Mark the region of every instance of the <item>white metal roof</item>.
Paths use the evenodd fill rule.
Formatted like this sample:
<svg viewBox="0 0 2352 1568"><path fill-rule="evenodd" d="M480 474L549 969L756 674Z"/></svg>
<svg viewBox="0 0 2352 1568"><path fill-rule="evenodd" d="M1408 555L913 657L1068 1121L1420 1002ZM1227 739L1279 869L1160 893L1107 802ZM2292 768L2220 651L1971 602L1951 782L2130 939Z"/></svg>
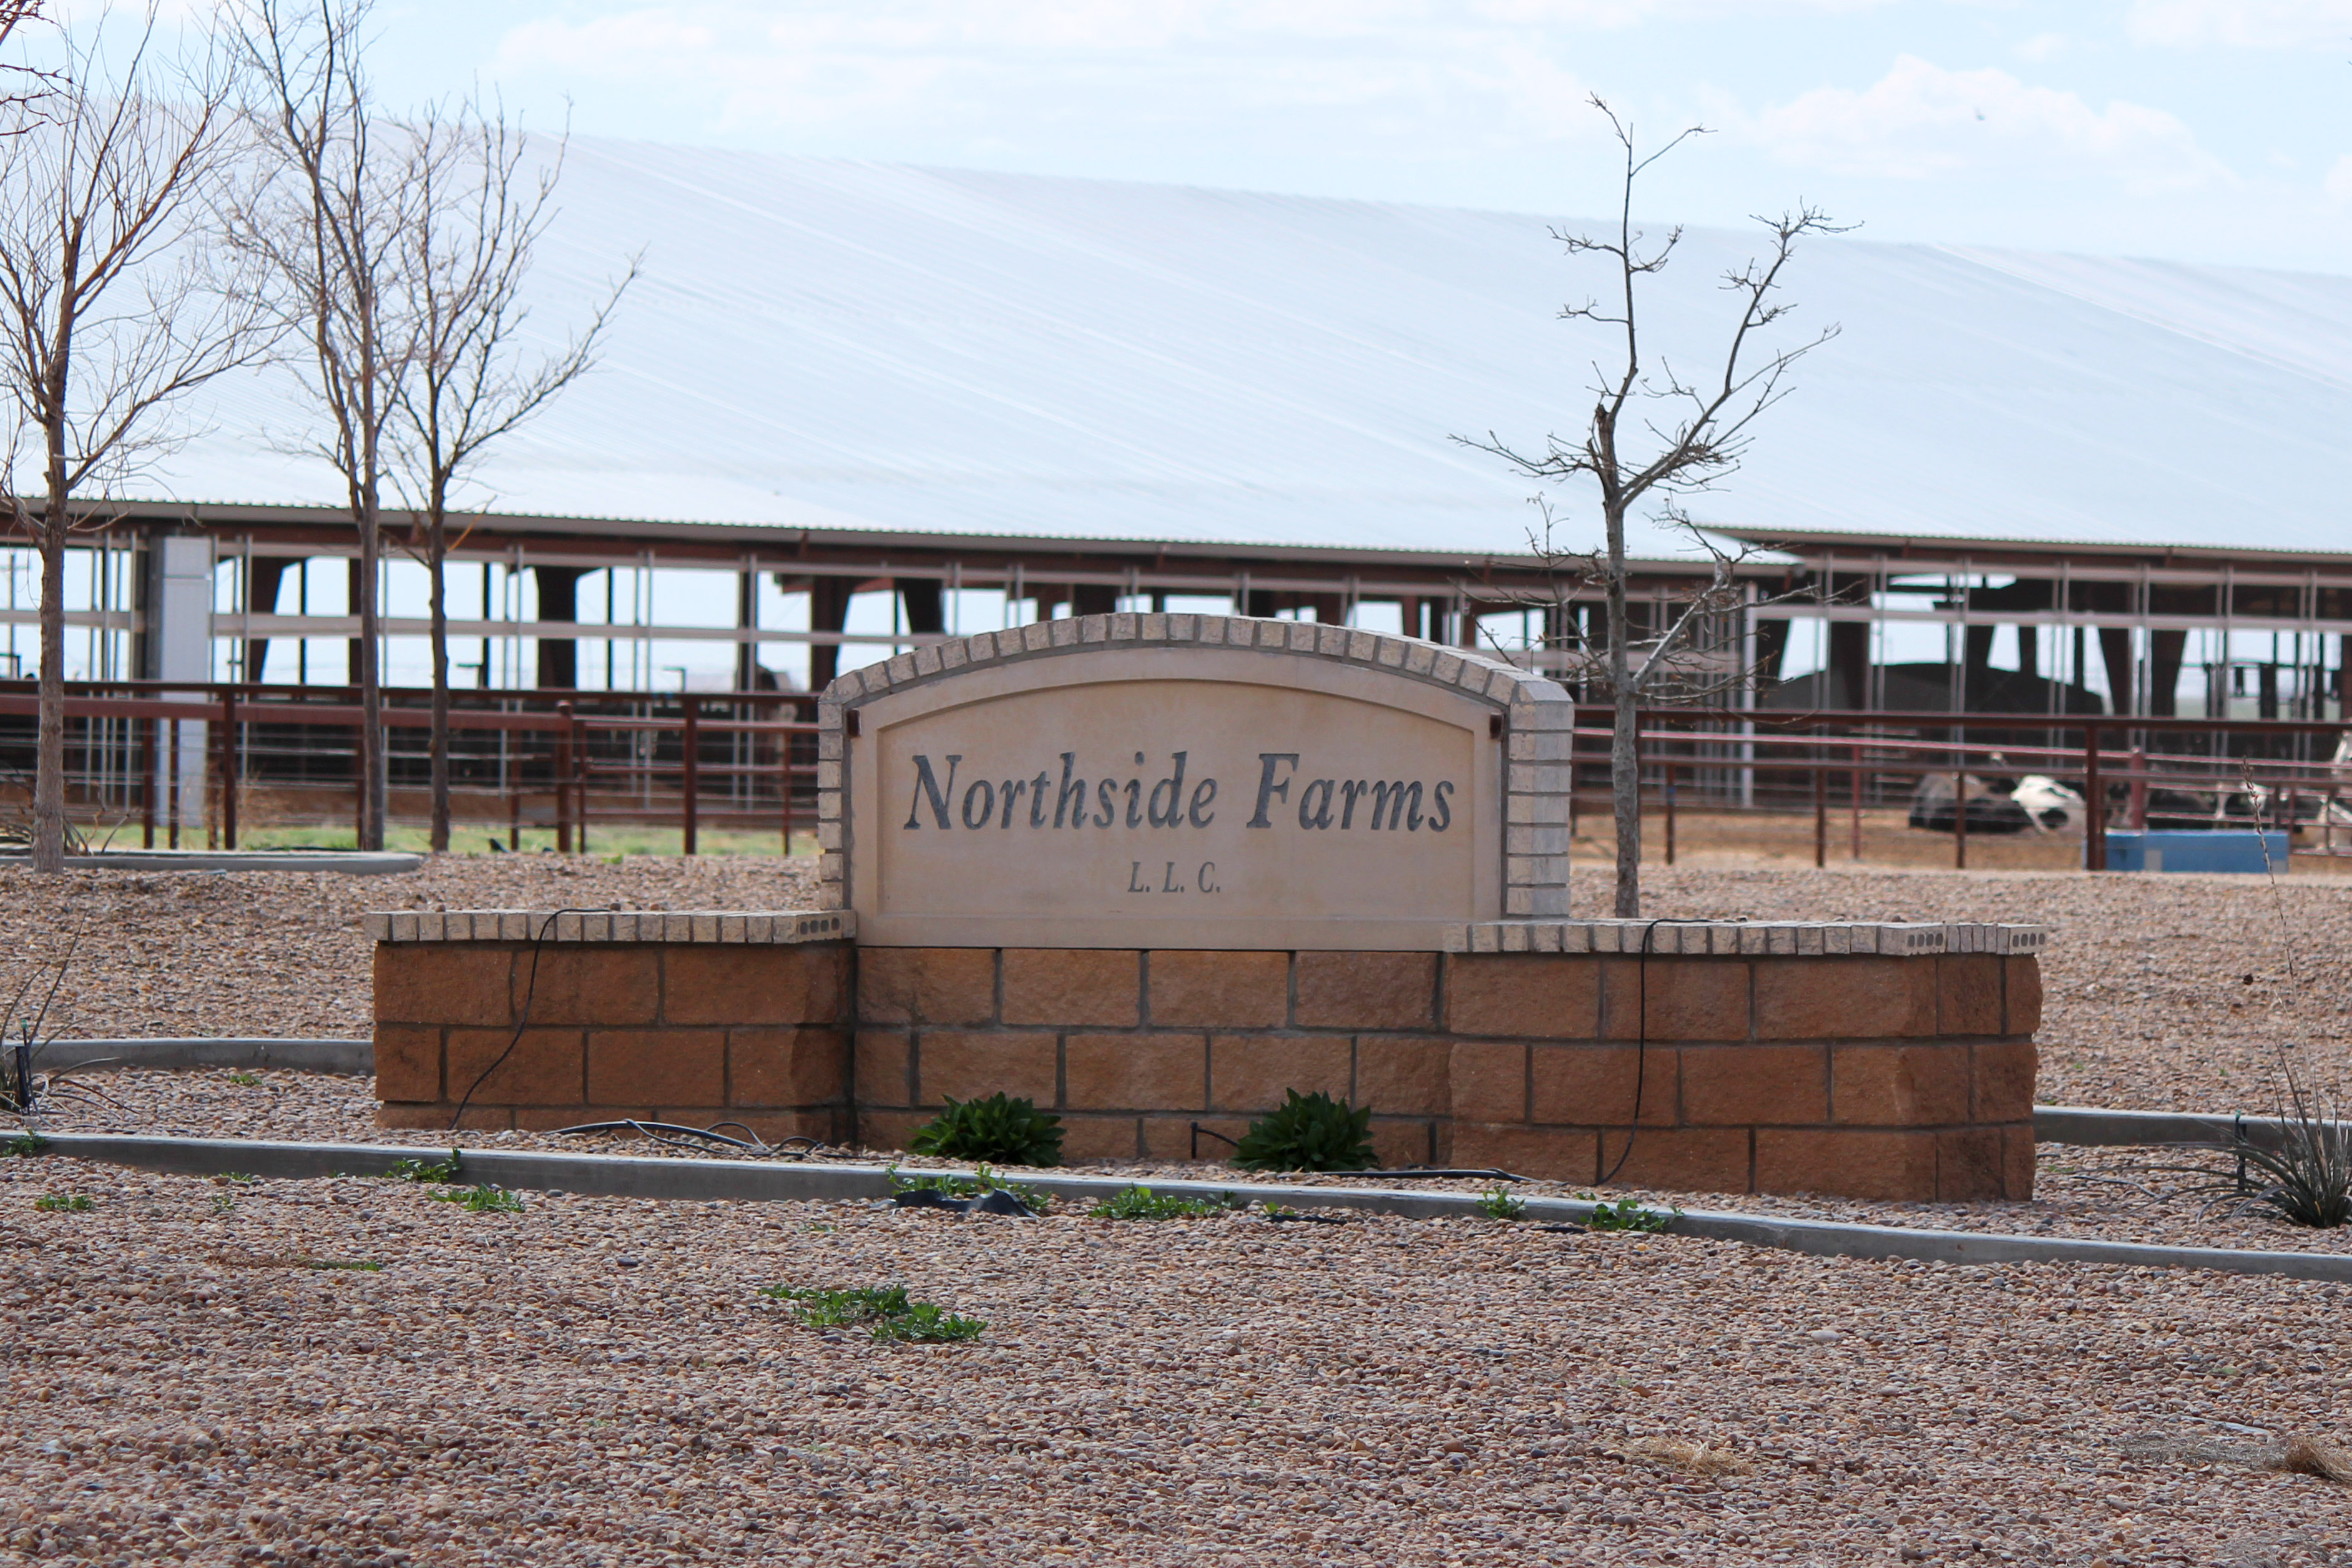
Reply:
<svg viewBox="0 0 2352 1568"><path fill-rule="evenodd" d="M1528 543L1529 485L1448 437L1492 429L1526 445L1578 427L1600 330L1560 323L1557 310L1602 279L1575 275L1537 216L1154 185L938 170L579 140L537 280L551 332L630 251L645 249L646 275L621 310L603 369L497 455L476 502L510 512L1066 537L1519 552ZM1802 365L1792 397L1766 416L1744 471L1692 510L1741 528L2352 552L2341 481L2352 406L2352 278L1869 242L1850 237L1803 251L1790 274L1800 331L1835 320L1844 333ZM220 388L208 429L138 489L173 500L333 504L339 486L320 463L278 451L304 418L268 375ZM1748 234L1695 230L1649 306L1679 370L1699 374L1731 307L1714 281L1754 249ZM1579 545L1598 530L1587 496L1567 494ZM1672 540L1649 532L1635 548L1663 554Z"/></svg>

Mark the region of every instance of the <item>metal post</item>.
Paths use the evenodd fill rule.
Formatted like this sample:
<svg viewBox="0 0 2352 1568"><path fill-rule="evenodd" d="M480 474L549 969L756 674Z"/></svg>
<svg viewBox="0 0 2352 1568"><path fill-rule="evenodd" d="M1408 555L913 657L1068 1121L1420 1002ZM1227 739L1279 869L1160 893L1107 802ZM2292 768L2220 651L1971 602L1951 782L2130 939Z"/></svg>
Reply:
<svg viewBox="0 0 2352 1568"><path fill-rule="evenodd" d="M1955 850L1955 869L1965 869L1967 863L1967 801L1965 794L1966 776L1964 765L1955 775L1955 813L1954 830Z"/></svg>
<svg viewBox="0 0 2352 1568"><path fill-rule="evenodd" d="M1826 867L1826 766L1817 748L1812 763L1814 816L1814 862L1817 868Z"/></svg>
<svg viewBox="0 0 2352 1568"><path fill-rule="evenodd" d="M1851 805L1851 859L1858 863L1863 858L1863 786L1859 743L1849 748L1850 761L1853 765L1849 768Z"/></svg>
<svg viewBox="0 0 2352 1568"><path fill-rule="evenodd" d="M1664 862L1668 867L1675 863L1676 842L1675 837L1675 766L1670 762L1664 765Z"/></svg>
<svg viewBox="0 0 2352 1568"><path fill-rule="evenodd" d="M569 727L558 733L554 768L556 833L558 853L568 854L572 851L572 787L577 725L571 702L559 702L556 711Z"/></svg>
<svg viewBox="0 0 2352 1568"><path fill-rule="evenodd" d="M681 692L683 716L682 739L684 775L683 783L682 826L683 855L697 855L698 781L698 700L695 694Z"/></svg>
<svg viewBox="0 0 2352 1568"><path fill-rule="evenodd" d="M221 774L222 804L221 814L223 846L227 850L236 850L238 835L237 801L239 773L236 727L235 692L233 688L224 693L221 700Z"/></svg>
<svg viewBox="0 0 2352 1568"><path fill-rule="evenodd" d="M793 732L787 727L780 736L780 795L782 824L782 853L787 858L791 856L793 809ZM789 701L779 702L776 710L781 722L788 726L797 719L794 706Z"/></svg>
<svg viewBox="0 0 2352 1568"><path fill-rule="evenodd" d="M2094 871L2105 871L2107 868L2105 820L2105 807L2101 773L2099 725L2086 719L2084 722L2085 743L2084 774L2085 818L2085 868Z"/></svg>
<svg viewBox="0 0 2352 1568"><path fill-rule="evenodd" d="M154 847L156 821L155 777L157 745L156 736L163 721L150 718L141 727L143 734L142 808L142 847Z"/></svg>
<svg viewBox="0 0 2352 1568"><path fill-rule="evenodd" d="M2131 752L2128 816L2130 826L2137 830L2146 830L2148 785L2145 745L2135 745Z"/></svg>
<svg viewBox="0 0 2352 1568"><path fill-rule="evenodd" d="M577 715L572 717L571 742L574 802L576 815L578 852L583 855L589 854L590 777L584 726Z"/></svg>
<svg viewBox="0 0 2352 1568"><path fill-rule="evenodd" d="M167 847L175 849L179 847L181 819L182 777L179 764L181 751L181 721L175 718L168 721L168 749L171 761L166 803L167 821Z"/></svg>

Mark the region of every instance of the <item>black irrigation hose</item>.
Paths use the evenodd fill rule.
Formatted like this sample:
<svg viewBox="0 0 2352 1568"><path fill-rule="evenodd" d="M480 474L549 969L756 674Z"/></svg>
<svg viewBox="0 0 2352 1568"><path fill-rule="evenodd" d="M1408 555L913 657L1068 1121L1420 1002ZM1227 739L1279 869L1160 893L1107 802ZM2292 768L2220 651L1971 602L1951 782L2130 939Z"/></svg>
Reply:
<svg viewBox="0 0 2352 1568"><path fill-rule="evenodd" d="M1647 999L1646 965L1651 955L1655 930L1663 924L1707 924L1715 922L1702 918L1659 918L1647 922L1637 958L1637 1058L1633 1105L1625 1143L1615 1163L1601 1175L1597 1184L1605 1185L1612 1182L1627 1163L1638 1134L1645 1080L1647 1034L1646 1003Z"/></svg>
<svg viewBox="0 0 2352 1568"><path fill-rule="evenodd" d="M521 1013L509 1043L495 1060L478 1076L459 1103L448 1130L454 1132L458 1130L472 1098L517 1047L528 1025L535 995L536 977L541 952L561 916L567 914L588 915L608 913L606 909L566 908L549 914L532 941L530 970Z"/></svg>

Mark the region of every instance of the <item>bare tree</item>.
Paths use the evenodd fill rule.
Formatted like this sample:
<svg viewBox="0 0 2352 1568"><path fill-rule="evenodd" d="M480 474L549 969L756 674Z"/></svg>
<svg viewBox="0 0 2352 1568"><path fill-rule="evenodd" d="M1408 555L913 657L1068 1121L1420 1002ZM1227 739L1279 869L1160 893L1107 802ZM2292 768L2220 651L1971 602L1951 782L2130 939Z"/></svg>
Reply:
<svg viewBox="0 0 2352 1568"><path fill-rule="evenodd" d="M22 131L28 122L27 112L37 107L59 79L56 72L13 61L0 67L0 79L8 85L0 90L0 134L13 134ZM41 20L41 0L0 0L0 45L5 45L23 24Z"/></svg>
<svg viewBox="0 0 2352 1568"><path fill-rule="evenodd" d="M0 142L0 381L17 411L24 448L37 448L45 499L37 512L11 467L9 504L16 527L37 539L42 565L38 729L32 859L37 871L62 870L66 838L64 765L64 557L79 492L114 488L177 444L177 431L163 417L178 398L217 374L257 359L268 344L250 305L221 290L200 252L208 195L226 159L231 77L211 53L165 55L157 48L153 5L126 54L110 51L103 15L85 32L68 32L38 121Z"/></svg>
<svg viewBox="0 0 2352 1568"><path fill-rule="evenodd" d="M634 258L595 307L586 326L554 351L527 346L523 335L530 312L522 294L537 244L551 220L569 137L556 140L550 160L527 169L528 141L498 107L473 100L429 108L412 123L407 179L417 206L397 272L406 294L401 309L415 333L415 369L394 392L400 416L395 479L423 533L423 555L429 574L432 704L430 754L433 850L446 851L449 841L449 693L445 573L451 491L467 479L488 447L531 419L593 367L609 316L639 268Z"/></svg>
<svg viewBox="0 0 2352 1568"><path fill-rule="evenodd" d="M1521 452L1494 436L1464 441L1544 483L1591 480L1598 489L1605 539L1587 568L1605 595L1606 615L1601 679L1612 704L1612 789L1616 843L1614 911L1619 918L1639 917L1640 818L1637 710L1643 695L1677 666L1679 650L1730 589L1733 560L1717 552L1710 588L1692 598L1667 628L1639 649L1628 616L1625 520L1630 511L1654 492L1666 504L1663 519L1708 544L1673 500L1704 489L1736 470L1756 419L1788 393L1787 374L1797 361L1837 334L1834 324L1790 347L1762 347L1757 337L1794 308L1776 298L1782 272L1801 238L1846 232L1810 205L1760 222L1769 237L1768 256L1726 272L1721 287L1741 305L1717 375L1686 382L1662 355L1654 374L1644 358L1638 311L1642 281L1664 270L1683 235L1678 226L1653 248L1630 217L1637 180L1652 164L1705 127L1690 127L1645 157L1639 153L1631 127L1596 95L1591 105L1607 118L1623 155L1619 218L1613 234L1598 236L1553 230L1570 256L1606 256L1616 272L1614 298L1564 307L1562 320L1596 323L1622 334L1622 358L1608 366L1594 362L1593 406L1580 438L1547 435L1541 452Z"/></svg>
<svg viewBox="0 0 2352 1568"><path fill-rule="evenodd" d="M382 121L362 59L369 0L241 0L233 18L237 46L257 86L250 119L263 155L257 174L222 211L226 249L267 276L260 298L302 351L288 359L325 419L323 436L298 446L331 462L343 481L360 552L358 685L362 709L360 845L381 849L386 826L387 780L382 718L381 505L387 468L387 431L415 352L415 325L404 315L408 297L398 273L420 203L407 180L406 129Z"/></svg>

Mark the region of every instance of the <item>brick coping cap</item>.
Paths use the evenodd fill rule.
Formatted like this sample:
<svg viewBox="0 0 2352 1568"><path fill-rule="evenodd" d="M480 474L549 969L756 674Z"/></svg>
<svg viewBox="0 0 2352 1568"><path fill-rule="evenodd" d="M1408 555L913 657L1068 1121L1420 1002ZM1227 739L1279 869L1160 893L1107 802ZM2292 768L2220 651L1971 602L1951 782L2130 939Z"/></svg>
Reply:
<svg viewBox="0 0 2352 1568"><path fill-rule="evenodd" d="M1985 923L1846 922L1645 920L1535 920L1471 922L1460 928L1446 950L1472 953L1643 953L1657 955L1920 956L1950 953L2030 954L2043 949L2046 927ZM854 911L560 911L501 910L373 912L364 916L364 930L377 942L527 942L787 945L856 940Z"/></svg>
<svg viewBox="0 0 2352 1568"><path fill-rule="evenodd" d="M855 936L856 918L852 911L562 911L501 910L375 912L364 916L364 929L373 941L389 943L544 941L563 943L593 942L789 945L844 941Z"/></svg>
<svg viewBox="0 0 2352 1568"><path fill-rule="evenodd" d="M1969 922L1816 922L1603 919L1600 920L1481 921L1465 926L1458 952L1642 953L1656 955L1874 955L1916 956L1951 953L2030 954L2042 951L2047 936L2046 927Z"/></svg>

